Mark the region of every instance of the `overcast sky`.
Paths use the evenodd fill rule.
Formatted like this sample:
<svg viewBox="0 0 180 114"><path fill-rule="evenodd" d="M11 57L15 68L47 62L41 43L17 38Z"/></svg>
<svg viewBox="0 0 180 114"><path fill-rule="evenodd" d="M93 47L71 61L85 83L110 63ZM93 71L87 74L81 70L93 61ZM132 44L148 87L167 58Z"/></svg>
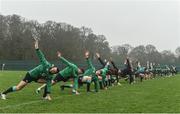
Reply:
<svg viewBox="0 0 180 114"><path fill-rule="evenodd" d="M95 34L101 34L105 35L111 46L115 45L119 45L127 43L133 46L142 45L152 44L156 46L158 50L170 50L174 51L180 44L180 1L176 0L115 0L0 0L0 14L6 15L17 14L28 19L37 20L42 23L48 20L52 20L58 22L65 22L74 26L78 27L85 26L91 28Z"/></svg>

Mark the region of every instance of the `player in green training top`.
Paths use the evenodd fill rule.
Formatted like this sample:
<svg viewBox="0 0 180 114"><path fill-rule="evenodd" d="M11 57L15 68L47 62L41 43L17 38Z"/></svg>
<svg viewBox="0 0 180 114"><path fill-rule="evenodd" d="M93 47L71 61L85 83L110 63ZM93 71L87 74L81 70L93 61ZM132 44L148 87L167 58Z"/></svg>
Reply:
<svg viewBox="0 0 180 114"><path fill-rule="evenodd" d="M96 53L96 55L98 59L101 63L102 64L103 64L103 67L100 69L96 71L96 75L98 76L100 89L107 89L107 83L106 85L107 80L107 76L108 70L110 63L109 61L105 63L102 62L101 57L100 59L100 54L98 53Z"/></svg>
<svg viewBox="0 0 180 114"><path fill-rule="evenodd" d="M56 83L61 81L65 82L69 80L70 78L74 78L73 79L74 84L73 82L73 88L72 92L75 94L79 94L77 90L78 88L78 75L83 74L84 72L84 70L77 67L75 64L71 63L68 61L63 57L62 57L60 52L57 52L57 55L60 60L66 65L67 65L67 67L58 73L54 79L52 81L52 85L56 84ZM39 91L47 85L45 84L43 85L37 89ZM44 96L46 96L45 94Z"/></svg>
<svg viewBox="0 0 180 114"><path fill-rule="evenodd" d="M46 96L44 96L44 99L49 100L51 100L50 94L51 90L51 82L53 74L55 74L59 72L58 68L54 66L47 61L45 57L41 51L38 46L38 42L36 39L35 44L36 53L40 61L40 64L36 67L33 69L27 72L26 76L24 78L18 85L10 87L10 88L5 91L1 93L1 98L5 100L6 99L6 95L11 92L18 91L22 89L27 85L33 81L40 83L46 83L47 86L45 88Z"/></svg>
<svg viewBox="0 0 180 114"><path fill-rule="evenodd" d="M86 51L85 56L88 67L88 68L83 75L81 79L79 79L81 83L86 83L87 85L87 92L90 92L90 86L91 82L94 82L95 92L98 92L99 88L99 81L97 76L96 75L96 70L94 66L93 66L91 61L89 57L89 53L90 52Z"/></svg>
<svg viewBox="0 0 180 114"><path fill-rule="evenodd" d="M135 72L133 73L138 77L139 77L141 82L144 80L142 79L146 79L146 74L145 70L146 68L141 66L141 65L139 61L137 63L137 67Z"/></svg>
<svg viewBox="0 0 180 114"><path fill-rule="evenodd" d="M91 83L93 82L94 84L95 92L98 92L99 88L99 82L98 78L95 73L96 71L95 67L93 66L92 62L89 57L89 53L87 50L85 53L85 57L87 65L87 69L85 70L84 74L81 75L83 76L79 76L78 81L79 86L82 86L85 82L87 85L87 92L91 92L90 87ZM64 90L64 88L73 88L72 84L64 84L66 85L61 85L61 90ZM38 88L37 90L36 90L38 94L39 92Z"/></svg>

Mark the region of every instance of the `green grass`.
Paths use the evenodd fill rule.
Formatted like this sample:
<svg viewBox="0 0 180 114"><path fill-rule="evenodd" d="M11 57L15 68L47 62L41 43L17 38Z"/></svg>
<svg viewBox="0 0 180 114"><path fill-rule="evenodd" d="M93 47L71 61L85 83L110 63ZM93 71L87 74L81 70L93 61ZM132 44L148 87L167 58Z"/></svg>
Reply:
<svg viewBox="0 0 180 114"><path fill-rule="evenodd" d="M52 93L53 101L45 101L41 100L41 96L35 94L34 90L40 85L33 82L21 91L14 93L9 94L7 100L0 100L0 112L22 112L26 113L39 112L43 113L54 112L67 112L71 113L72 112L76 113L85 112L92 112L96 113L103 112L134 112L141 113L139 112L150 113L154 113L159 112L157 113L166 112L166 113L173 112L180 112L180 75L175 76L167 78L159 78L145 81L142 83L139 82L133 85L130 85L126 82L122 81L123 85L119 86L112 87L107 90L102 90L98 93L86 93L84 89L80 89L81 94L77 96L75 95L71 95L70 89L65 89L67 90L60 92L58 84L52 88ZM2 91L13 85L16 85L24 76L26 72L5 71L7 72L0 72L0 91Z"/></svg>

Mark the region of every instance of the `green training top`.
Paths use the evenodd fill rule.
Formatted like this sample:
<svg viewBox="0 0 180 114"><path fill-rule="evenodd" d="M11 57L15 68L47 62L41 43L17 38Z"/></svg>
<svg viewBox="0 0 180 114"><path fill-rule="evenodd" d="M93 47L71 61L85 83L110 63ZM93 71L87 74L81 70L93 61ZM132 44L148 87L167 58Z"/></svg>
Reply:
<svg viewBox="0 0 180 114"><path fill-rule="evenodd" d="M106 77L106 76L108 69L108 65L107 65L102 69L101 70L101 75L103 79L103 81Z"/></svg>
<svg viewBox="0 0 180 114"><path fill-rule="evenodd" d="M95 76L95 71L96 71L94 66L93 66L91 61L88 57L86 60L86 61L88 65L88 69L84 72L83 76L93 76L91 77Z"/></svg>
<svg viewBox="0 0 180 114"><path fill-rule="evenodd" d="M63 63L67 65L67 67L58 73L63 77L66 78L72 77L73 75L74 81L74 86L73 87L76 91L78 88L78 67L74 64L71 63L64 58L62 57L60 57L60 59Z"/></svg>
<svg viewBox="0 0 180 114"><path fill-rule="evenodd" d="M39 75L44 76L45 76L47 87L47 92L49 92L50 94L51 88L51 83L52 77L53 75L49 73L49 68L53 67L51 66L53 65L49 63L44 56L40 49L36 49L36 53L38 57L40 60L40 65L39 65L33 69L29 71L28 72L32 78L36 78L35 79L39 77L37 76L41 76Z"/></svg>

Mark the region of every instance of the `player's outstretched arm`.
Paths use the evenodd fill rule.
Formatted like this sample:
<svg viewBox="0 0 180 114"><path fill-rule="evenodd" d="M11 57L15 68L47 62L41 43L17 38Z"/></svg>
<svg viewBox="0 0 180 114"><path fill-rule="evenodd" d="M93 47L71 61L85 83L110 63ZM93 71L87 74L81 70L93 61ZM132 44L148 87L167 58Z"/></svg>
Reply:
<svg viewBox="0 0 180 114"><path fill-rule="evenodd" d="M96 55L99 61L103 66L104 68L105 66L105 64L102 60L99 53L96 53Z"/></svg>
<svg viewBox="0 0 180 114"><path fill-rule="evenodd" d="M96 53L97 58L100 58L100 54L98 53Z"/></svg>
<svg viewBox="0 0 180 114"><path fill-rule="evenodd" d="M110 61L113 66L117 71L118 69L115 64L113 60L112 61L112 57L110 57Z"/></svg>
<svg viewBox="0 0 180 114"><path fill-rule="evenodd" d="M89 57L89 51L86 51L85 54L85 58L88 59Z"/></svg>
<svg viewBox="0 0 180 114"><path fill-rule="evenodd" d="M86 51L85 54L86 61L88 65L88 68L93 68L93 66L91 60L89 58L89 51Z"/></svg>
<svg viewBox="0 0 180 114"><path fill-rule="evenodd" d="M35 40L34 47L35 45L35 49L39 49L38 42L38 40Z"/></svg>
<svg viewBox="0 0 180 114"><path fill-rule="evenodd" d="M63 57L62 56L61 52L59 51L57 51L57 55L59 59L60 57L60 61L61 59L63 63L69 66L73 65L67 60Z"/></svg>
<svg viewBox="0 0 180 114"><path fill-rule="evenodd" d="M36 51L37 55L40 60L40 61L42 64L46 64L46 60L47 61L44 55L40 49L39 48L39 44L38 40L35 40L34 46L35 46Z"/></svg>

